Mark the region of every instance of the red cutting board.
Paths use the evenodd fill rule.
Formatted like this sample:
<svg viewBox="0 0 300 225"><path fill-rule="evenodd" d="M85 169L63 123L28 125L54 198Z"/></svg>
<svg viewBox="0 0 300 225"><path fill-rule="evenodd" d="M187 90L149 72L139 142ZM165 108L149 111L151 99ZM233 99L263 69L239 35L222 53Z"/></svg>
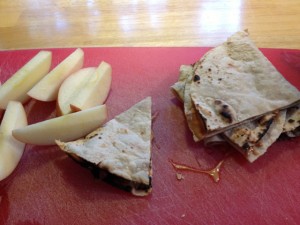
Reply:
<svg viewBox="0 0 300 225"><path fill-rule="evenodd" d="M147 197L137 197L109 185L100 180L94 179L90 172L86 170L69 158L55 146L39 146L27 145L20 163L12 175L0 183L0 224L112 224L116 225L127 224L247 224L300 224L300 139L281 140L271 146L268 152L254 163L249 163L229 146L205 148L202 143L194 143L187 127L181 105L170 91L170 86L177 80L180 65L194 63L210 48L188 47L186 48L84 48L85 56L85 67L96 66L103 60L111 64L113 69L113 80L112 87L107 103L110 119L148 96L152 96L153 104L153 112L159 113L153 124L154 140L152 149L153 167L153 193ZM265 54L291 83L300 89L300 50L262 49ZM21 50L17 51L0 51L0 79L2 83L39 51L37 50ZM225 161L220 172L221 180L216 184L209 175L174 170L169 161L171 160L203 169L211 169L221 160L228 151L234 151ZM25 106L31 124L55 116L55 102L45 103L32 100ZM53 53L53 68L75 49L50 49ZM175 173L181 173L185 179L178 180Z"/></svg>

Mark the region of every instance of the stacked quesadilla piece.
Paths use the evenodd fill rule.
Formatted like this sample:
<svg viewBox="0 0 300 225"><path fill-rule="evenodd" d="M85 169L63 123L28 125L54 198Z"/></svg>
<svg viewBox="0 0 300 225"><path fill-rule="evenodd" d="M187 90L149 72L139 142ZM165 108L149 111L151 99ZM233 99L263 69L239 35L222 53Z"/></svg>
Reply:
<svg viewBox="0 0 300 225"><path fill-rule="evenodd" d="M151 125L152 121L151 110L151 97L147 98L136 104L126 111L117 116L98 129L88 135L84 138L74 141L65 143L58 140L56 142L61 149L82 165L92 170L95 175L100 177L109 183L120 188L130 192L135 195L140 196L148 195L151 191L152 187L151 180L152 176L151 159Z"/></svg>
<svg viewBox="0 0 300 225"><path fill-rule="evenodd" d="M294 136L299 134L299 109L300 95L299 91L286 80L252 42L249 37L248 32L243 31L236 33L232 36L223 44L209 51L198 61L193 65L185 65L181 66L179 80L171 88L175 94L184 104L184 110L189 129L191 130L195 141L199 141L203 140L208 144L221 143L226 141L232 145L239 151L251 162L255 161L257 158L265 153L270 145L275 142L283 132L290 136Z"/></svg>

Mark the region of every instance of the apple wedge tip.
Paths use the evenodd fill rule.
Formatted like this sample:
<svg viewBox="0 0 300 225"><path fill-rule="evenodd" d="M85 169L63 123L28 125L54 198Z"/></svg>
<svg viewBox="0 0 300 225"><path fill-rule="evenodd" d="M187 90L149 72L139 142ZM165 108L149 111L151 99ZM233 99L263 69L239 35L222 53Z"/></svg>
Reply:
<svg viewBox="0 0 300 225"><path fill-rule="evenodd" d="M82 49L78 48L67 57L52 70L35 85L28 93L29 96L37 100L42 101L53 101L57 99L58 91L61 85L66 78L70 75L82 68L84 60L84 53Z"/></svg>
<svg viewBox="0 0 300 225"><path fill-rule="evenodd" d="M56 140L67 141L71 141L82 137L86 135L99 127L106 121L107 117L107 110L106 105L101 105L89 109L69 114L51 119L37 123L29 125L20 129L16 129L12 131L13 137L20 141L24 143L36 145L54 145Z"/></svg>
<svg viewBox="0 0 300 225"><path fill-rule="evenodd" d="M18 101L24 103L31 98L26 94L35 84L47 74L51 66L52 58L52 52L48 51L41 51L37 54L29 61L14 74L0 87L0 108L5 110L9 102L10 101Z"/></svg>

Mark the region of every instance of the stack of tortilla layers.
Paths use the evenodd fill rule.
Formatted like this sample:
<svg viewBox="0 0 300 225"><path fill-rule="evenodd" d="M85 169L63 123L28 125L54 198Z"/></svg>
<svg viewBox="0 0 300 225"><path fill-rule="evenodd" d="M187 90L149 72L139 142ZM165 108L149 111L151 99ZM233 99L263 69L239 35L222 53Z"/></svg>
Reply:
<svg viewBox="0 0 300 225"><path fill-rule="evenodd" d="M181 65L180 72L179 80L171 88L176 95L184 104L184 111L189 128L193 134L194 140L199 141L203 140L207 144L221 143L225 141L229 143L245 156L248 161L252 162L265 153L267 150L278 138L283 133L291 137L300 135L300 93L298 89L290 84L276 69L266 57L259 50L250 39L247 31L242 31L234 34L223 44L209 51L198 61L192 65Z"/></svg>

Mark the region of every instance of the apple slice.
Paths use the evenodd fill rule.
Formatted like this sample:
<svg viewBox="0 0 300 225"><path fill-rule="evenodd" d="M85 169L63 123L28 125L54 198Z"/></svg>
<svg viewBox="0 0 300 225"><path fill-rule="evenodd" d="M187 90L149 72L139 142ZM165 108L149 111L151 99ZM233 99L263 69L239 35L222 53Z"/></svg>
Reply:
<svg viewBox="0 0 300 225"><path fill-rule="evenodd" d="M84 68L74 73L64 80L59 90L57 101L57 115L59 116L68 114L73 112L70 107L70 102L76 95L79 92L83 85L90 76L96 71L96 67L87 67L89 68ZM76 110L80 112L80 109Z"/></svg>
<svg viewBox="0 0 300 225"><path fill-rule="evenodd" d="M13 100L18 101L22 103L26 102L29 98L27 93L41 78L47 74L51 66L52 54L50 51L41 51L35 56L20 69L0 87L0 109L6 109L8 102Z"/></svg>
<svg viewBox="0 0 300 225"><path fill-rule="evenodd" d="M84 53L82 49L78 48L71 54L66 58L51 71L32 88L28 93L29 96L35 99L42 101L53 101L57 99L58 92L59 88L63 82L67 77L75 72L81 68L82 68L84 59Z"/></svg>
<svg viewBox="0 0 300 225"><path fill-rule="evenodd" d="M83 73L71 75L64 81L59 90L57 102L57 115L64 115L72 112L76 109L75 111L83 110L99 105L103 104L108 96L111 85L112 77L111 75L112 71L111 66L105 62L101 62L97 69L93 73L88 75ZM76 88L73 87L76 86Z"/></svg>
<svg viewBox="0 0 300 225"><path fill-rule="evenodd" d="M23 128L13 130L12 135L18 140L22 142L30 144L43 145L51 145L55 144L55 140L68 141L74 140L84 136L101 126L107 118L107 110L106 105L102 105L74 113L40 122L35 124L29 125Z"/></svg>
<svg viewBox="0 0 300 225"><path fill-rule="evenodd" d="M24 151L25 144L16 140L12 135L12 130L16 128L20 128L27 125L27 117L23 105L19 102L14 101L10 101L7 106L7 108L3 117L0 128L0 180L2 180L9 176L14 170L18 164L21 158Z"/></svg>
<svg viewBox="0 0 300 225"><path fill-rule="evenodd" d="M0 108L0 120L1 120L4 110ZM2 83L1 82L0 80L0 87Z"/></svg>

